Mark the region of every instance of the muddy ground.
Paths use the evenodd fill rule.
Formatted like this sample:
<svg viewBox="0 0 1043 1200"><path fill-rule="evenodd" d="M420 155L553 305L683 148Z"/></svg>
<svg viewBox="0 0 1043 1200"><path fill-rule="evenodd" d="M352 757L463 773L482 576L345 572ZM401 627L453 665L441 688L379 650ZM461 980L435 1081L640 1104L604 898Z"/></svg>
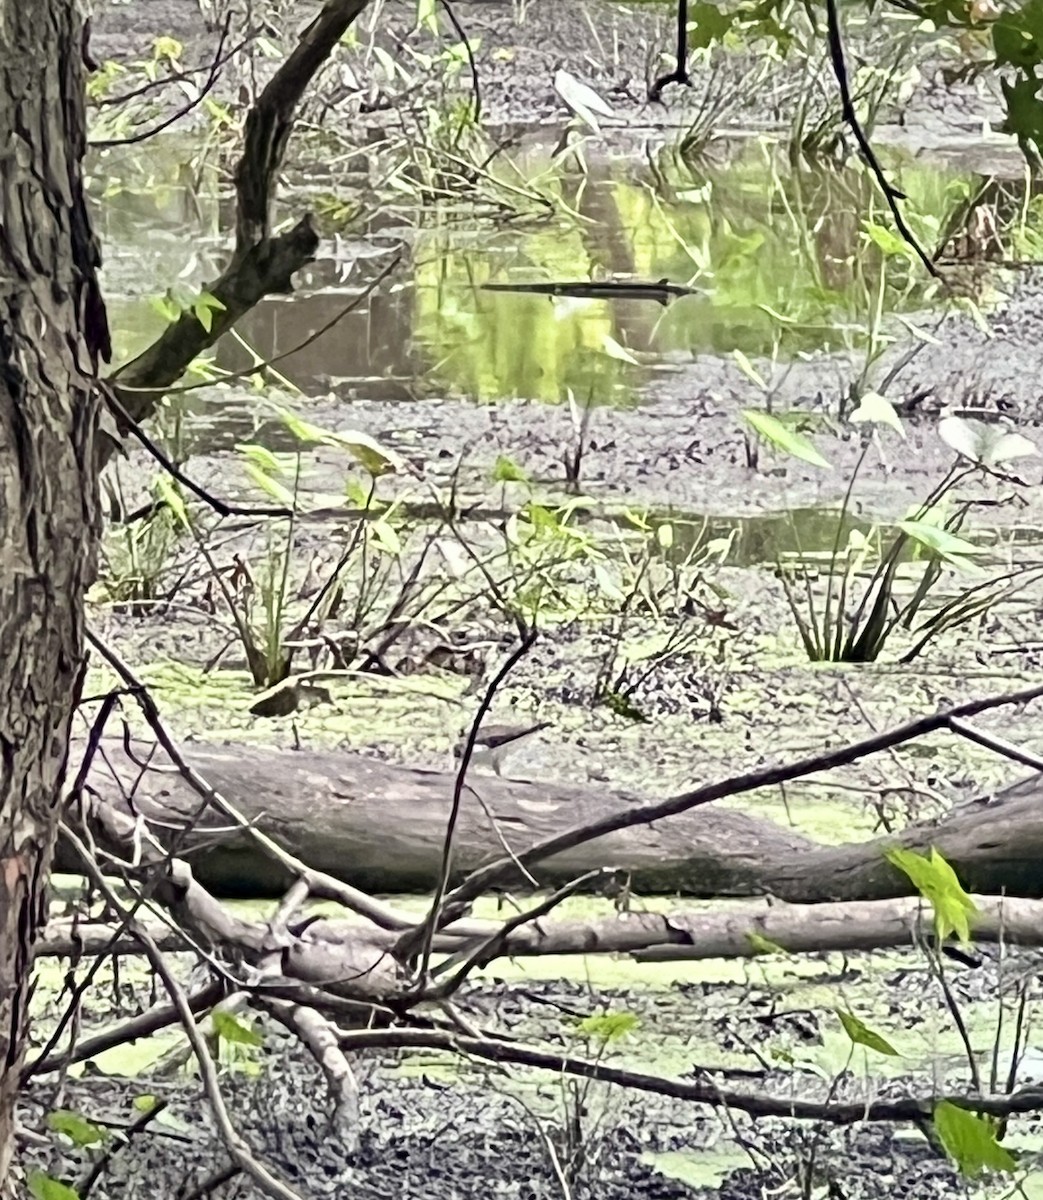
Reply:
<svg viewBox="0 0 1043 1200"><path fill-rule="evenodd" d="M1038 677L1043 646L1037 635L1043 592L1037 585L913 665L810 669L803 658L771 563L783 509L836 504L861 446L846 429L815 434L835 469L826 473L768 454L750 470L738 412L764 400L732 360L703 356L660 363L641 387L638 407L596 412L582 480L597 522L622 502L716 520L718 533L737 532L744 553L712 574L730 624L695 640L698 647L660 660L632 697L649 722L636 723L591 706L592 684L611 639L579 622L554 629L519 666L500 699L504 713L551 715L561 735L534 750L527 764L535 775L605 779L656 795L774 758L791 758L964 698L1011 689ZM750 1086L769 1092L824 1093L828 1084L809 1067L774 1069L771 1052L818 1061L839 996L913 1051L895 1073L871 1063L872 1087L901 1090L967 1085L950 1018L920 957L823 963L817 992L787 968L736 978L727 967L656 990L636 976L594 995L572 979L482 982L463 1001L469 1017L560 1048L575 1046L567 1014L585 1015L599 1002L638 1013L643 1027L621 1057L679 1075L695 1064L764 1071ZM232 1071L226 1083L246 1136L307 1196L506 1197L528 1200L563 1195L534 1118L505 1079L473 1067L451 1074L443 1059L361 1062L361 1148L353 1156L325 1134L323 1083L302 1048L266 1034L265 1069L257 1080ZM1030 437L1043 439L1038 367L1043 305L1043 278L1029 270L1002 274L989 338L966 316L949 316L902 374L891 396L909 403L908 440L884 437L885 463L868 473L856 497L859 512L892 519L925 494L949 464L933 415L942 403L1005 415ZM535 1L519 23L511 5L476 1L454 6L470 34L479 36L484 105L494 122L559 125L564 114L549 80L558 61L611 97L631 132L651 121L683 122L699 95L672 89L664 110L649 110L641 98L655 48L671 43L669 10ZM600 1092L589 1097L586 1129L601 1155L575 1196L751 1200L793 1182L817 1132L778 1121L726 1125L710 1114L668 1101ZM562 496L560 459L571 430L566 410L523 400L482 407L451 396L389 403L332 386L294 401L310 421L333 428L349 423L401 450L439 487L457 472L468 497L494 521L517 508L520 493L490 488L489 470L501 454L522 465L543 495ZM233 645L211 677L200 674L228 639L226 623L194 599L140 615L98 606L92 617L177 713L181 736L293 744L289 724L246 716L252 695ZM241 1180L205 1185L225 1161L192 1083L145 1077L130 1082L93 1077L28 1092L26 1124L57 1103L127 1122L134 1093L168 1095L180 1126L134 1135L115 1155L91 1196L258 1196ZM919 816L1015 775L1001 759L939 737L911 752L749 803L818 837L868 835L884 797L901 816ZM867 1126L846 1133L824 1132L810 1194L869 1200L964 1195L970 1189L917 1133ZM460 711L393 696L377 681L355 682L301 720L300 735L414 763L444 765ZM1009 163L1010 148L969 136L999 114L989 86L943 87L939 70L928 68L902 115L879 135L926 153ZM216 494L247 495L234 443L255 438L278 446L277 429L261 424L250 395L215 391L204 395L185 469ZM192 4L141 0L99 5L91 47L98 58L144 58L157 32L182 38L189 58L202 63L212 42ZM820 355L795 364L776 380L778 406L832 412L857 363ZM1013 534L1043 528L1039 463L1027 458L1017 467L1031 487L984 480L975 485L986 500L1019 498L975 517L981 527ZM991 957L978 969L952 969L957 1000L974 1011L974 1049L987 1057L1001 973ZM307 457L304 492L335 492L343 483L343 462L321 450ZM1043 742L1033 713L999 714L981 723L1038 751ZM300 562L337 535L337 512L301 522ZM553 1131L564 1121L556 1083L520 1096ZM386 4L379 38L390 49L411 27L412 4ZM507 630L476 622L455 632L489 639L491 669L509 645ZM770 106L762 95L732 111L735 124L758 124ZM660 622L635 619L625 636L636 641L662 632ZM1018 1125L1019 1145L1039 1149L1039 1127L1028 1120ZM136 451L122 469L140 482L152 468ZM758 1166L741 1166L737 1145L745 1139ZM681 1160L690 1183L662 1173ZM387 121L377 102L359 123ZM843 1087L861 1087L860 1058ZM241 534L258 554L263 534ZM100 999L93 1018L112 1016ZM943 1028L944 1053L930 1039Z"/></svg>
<svg viewBox="0 0 1043 1200"><path fill-rule="evenodd" d="M360 1145L354 1152L324 1131L325 1091L321 1076L293 1043L275 1031L265 1031L265 1049L247 1055L264 1068L258 1076L239 1066L222 1074L229 1109L252 1147L306 1197L502 1197L514 1200L560 1200L564 1193L547 1148L548 1137L567 1160L570 1107L559 1082L512 1069L506 1076L477 1062L453 1064L445 1055L412 1055L399 1066L385 1056L361 1055L353 1062L360 1081ZM752 970L746 980L710 979L661 990L613 989L563 981L477 985L460 999L461 1012L480 1025L496 1024L522 1040L580 1053L574 1020L596 1009L632 1013L641 1024L625 1046L608 1051L606 1061L639 1069L653 1064L685 1079L709 1070L724 1088L781 1096L898 1097L917 1085L899 1071L877 1075L879 1056L865 1076L857 1055L845 1073L843 1058L822 1059L824 1044L836 1044L835 1019L813 999L826 992L856 995L865 982L860 966L835 958L766 988ZM812 1190L863 1200L929 1200L975 1193L919 1135L884 1124L839 1128L718 1114L683 1102L595 1085L581 1095L577 1131L587 1159L573 1182L572 1196L603 1200L746 1200L770 1189L794 1187L810 1169ZM202 1195L253 1200L263 1194L241 1178L222 1182L227 1161L193 1084L143 1075L134 1080L66 1080L61 1102L117 1129L129 1118L132 1096L149 1094L170 1102L164 1117L114 1150L91 1195L103 1198L161 1195L176 1200ZM880 1000L874 1022L916 1060L948 1019L939 989L910 955L898 955L873 968L873 987ZM1001 977L994 962L952 973L949 982L958 1005L982 1000L994 1012L996 997L1019 960L1008 957ZM937 1084L958 1084L967 1070L956 1052L937 1062ZM85 1177L98 1152L83 1152L58 1159L68 1180ZM1016 1144L1030 1151L1039 1126L1031 1120L1019 1124ZM27 1096L27 1115L47 1107L49 1089L40 1087ZM835 1060L836 1082L822 1078L816 1063ZM772 1067L775 1054L792 1055L797 1065ZM977 1050L988 1048L985 1028L973 1033Z"/></svg>

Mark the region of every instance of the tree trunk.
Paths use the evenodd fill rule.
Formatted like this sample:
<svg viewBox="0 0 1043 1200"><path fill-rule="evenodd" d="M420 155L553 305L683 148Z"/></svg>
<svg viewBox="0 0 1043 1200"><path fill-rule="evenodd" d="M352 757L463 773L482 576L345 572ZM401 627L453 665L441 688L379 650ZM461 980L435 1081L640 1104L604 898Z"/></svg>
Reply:
<svg viewBox="0 0 1043 1200"><path fill-rule="evenodd" d="M84 664L83 597L91 572L99 527L94 442L99 408L94 382L99 359L109 355L107 328L96 276L97 254L83 197L81 161L85 145L83 30L74 0L24 0L3 4L0 14L0 593L0 1197L16 1194L12 1165L14 1103L28 1027L31 952L36 932L45 917L45 892L58 818L70 723Z"/></svg>

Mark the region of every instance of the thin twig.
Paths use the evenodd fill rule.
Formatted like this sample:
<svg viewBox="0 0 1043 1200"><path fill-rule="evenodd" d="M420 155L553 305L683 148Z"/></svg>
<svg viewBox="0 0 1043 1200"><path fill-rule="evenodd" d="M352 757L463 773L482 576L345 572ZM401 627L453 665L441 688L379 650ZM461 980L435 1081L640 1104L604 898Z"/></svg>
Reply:
<svg viewBox="0 0 1043 1200"><path fill-rule="evenodd" d="M213 495L186 475L143 430L117 398L112 387L104 387L105 401L122 423L120 427L134 436L151 456L175 479L222 517L234 516L274 518L287 518L293 516L292 510L284 507L234 505Z"/></svg>
<svg viewBox="0 0 1043 1200"><path fill-rule="evenodd" d="M454 785L453 799L443 844L442 860L438 882L427 917L422 925L400 941L399 952L405 958L412 957L419 938L420 956L419 981L422 988L426 981L435 933L439 928L442 904L451 874L453 842L460 811L467 772L473 755L480 726L491 707L501 685L515 666L529 651L537 639L537 629L533 627L528 629L517 647L508 657L490 683L478 707L464 746ZM517 856L510 855L507 861L518 862Z"/></svg>
<svg viewBox="0 0 1043 1200"><path fill-rule="evenodd" d="M545 1052L528 1046L489 1039L475 1039L448 1033L413 1029L353 1030L341 1034L340 1043L345 1050L378 1049L444 1049L500 1063L510 1063L607 1082L634 1090L706 1105L741 1111L757 1117L778 1117L810 1121L825 1121L837 1126L872 1122L907 1122L928 1119L940 1100L972 1112L996 1116L1032 1113L1043 1109L1043 1087L1022 1088L1014 1094L971 1097L960 1094L844 1102L822 1102L795 1096L779 1096L721 1089L704 1081L688 1082L610 1066L603 1063Z"/></svg>
<svg viewBox="0 0 1043 1200"><path fill-rule="evenodd" d="M612 813L600 819L543 839L517 856L526 867L544 859L615 832L665 819L715 801L763 788L791 782L804 776L851 764L863 758L949 727L951 720L974 716L993 709L1027 704L1043 696L1043 683L1019 691L983 697L909 721L884 732L784 765L767 766L705 785L659 802ZM510 859L504 857L474 871L447 897L444 916L448 918L465 907L516 867Z"/></svg>
<svg viewBox="0 0 1043 1200"><path fill-rule="evenodd" d="M907 197L889 183L869 140L859 121L851 95L840 27L837 0L826 0L827 33L830 58L840 94L843 118L851 129L864 159L880 188L891 212L899 233L914 251L932 277L942 280L943 276L932 259L922 247L904 219L899 203Z"/></svg>
<svg viewBox="0 0 1043 1200"><path fill-rule="evenodd" d="M236 1130L224 1101L215 1064L197 1023L188 996L168 966L164 956L145 927L122 904L118 895L92 860L87 846L70 830L66 835L82 856L85 867L113 910L122 914L132 932L139 938L152 967L163 983L178 1014L182 1027L196 1060L203 1086L222 1140L234 1161L257 1185L265 1194L279 1200L302 1200L300 1194L273 1174L256 1159L249 1147Z"/></svg>
<svg viewBox="0 0 1043 1200"><path fill-rule="evenodd" d="M231 17L230 13L225 19L221 32L217 48L206 79L195 97L151 128L123 138L97 140L89 143L92 149L107 149L139 143L147 140L173 125L198 106L216 85L221 72L221 67L227 59L223 55L224 46L228 36Z"/></svg>

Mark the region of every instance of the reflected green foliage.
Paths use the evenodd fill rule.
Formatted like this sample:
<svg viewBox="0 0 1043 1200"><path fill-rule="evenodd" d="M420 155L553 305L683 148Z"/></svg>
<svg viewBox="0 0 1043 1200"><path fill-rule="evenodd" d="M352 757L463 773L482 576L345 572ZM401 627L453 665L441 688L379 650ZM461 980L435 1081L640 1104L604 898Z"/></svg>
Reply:
<svg viewBox="0 0 1043 1200"><path fill-rule="evenodd" d="M423 234L417 254L414 330L446 391L489 401L511 395L560 402L568 392L601 403L625 402L644 372L613 353L613 343L637 358L740 351L751 358L785 358L816 350L870 350L872 341L889 340L876 324L880 316L919 313L937 300L935 285L902 257L878 245L874 184L861 166L786 166L769 147L751 142L722 164L693 168L674 152L664 151L650 168L635 170L633 162L591 171L572 203L583 220L494 237L481 249L449 230ZM608 277L612 273L628 278L698 283L706 293L675 300L667 309L645 302L552 299L545 296L482 292L480 284ZM950 210L967 193L968 181L925 166L895 161L895 178L909 197L910 220L928 240L937 234Z"/></svg>

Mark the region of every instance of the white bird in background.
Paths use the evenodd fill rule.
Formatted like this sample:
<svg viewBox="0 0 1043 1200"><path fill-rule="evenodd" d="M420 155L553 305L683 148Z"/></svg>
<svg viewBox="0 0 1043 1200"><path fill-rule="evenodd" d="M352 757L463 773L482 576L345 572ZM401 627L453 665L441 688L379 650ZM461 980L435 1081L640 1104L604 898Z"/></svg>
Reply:
<svg viewBox="0 0 1043 1200"><path fill-rule="evenodd" d="M600 132L597 117L615 117L615 111L604 98L559 65L555 72L553 82L554 88L572 114L586 124L596 133Z"/></svg>

